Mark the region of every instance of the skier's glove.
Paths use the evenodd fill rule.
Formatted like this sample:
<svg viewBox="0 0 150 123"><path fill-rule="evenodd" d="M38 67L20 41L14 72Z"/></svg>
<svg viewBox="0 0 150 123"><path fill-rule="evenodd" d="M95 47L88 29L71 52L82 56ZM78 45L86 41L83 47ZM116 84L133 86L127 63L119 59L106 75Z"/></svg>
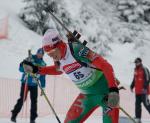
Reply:
<svg viewBox="0 0 150 123"><path fill-rule="evenodd" d="M108 106L112 108L118 107L119 106L119 102L120 98L119 97L119 93L118 88L114 87L109 89L109 94L108 94L106 103L107 105Z"/></svg>
<svg viewBox="0 0 150 123"><path fill-rule="evenodd" d="M21 63L23 63L23 67L25 72L30 73L37 73L38 71L38 67L36 66L31 62L25 60Z"/></svg>

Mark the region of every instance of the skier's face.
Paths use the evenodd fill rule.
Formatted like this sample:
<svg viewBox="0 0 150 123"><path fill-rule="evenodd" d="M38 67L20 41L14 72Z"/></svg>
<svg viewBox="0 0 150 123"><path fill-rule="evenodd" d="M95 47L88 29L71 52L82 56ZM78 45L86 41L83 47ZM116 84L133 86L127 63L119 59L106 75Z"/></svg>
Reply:
<svg viewBox="0 0 150 123"><path fill-rule="evenodd" d="M55 60L53 61L58 61L62 59L62 57L63 59L66 53L67 46L64 42L60 41L62 42L59 42L53 46L47 45L43 47L44 51L51 57Z"/></svg>
<svg viewBox="0 0 150 123"><path fill-rule="evenodd" d="M46 52L48 56L52 57L54 60L54 61L58 61L61 60L61 53L59 48L55 48L53 49L48 52Z"/></svg>

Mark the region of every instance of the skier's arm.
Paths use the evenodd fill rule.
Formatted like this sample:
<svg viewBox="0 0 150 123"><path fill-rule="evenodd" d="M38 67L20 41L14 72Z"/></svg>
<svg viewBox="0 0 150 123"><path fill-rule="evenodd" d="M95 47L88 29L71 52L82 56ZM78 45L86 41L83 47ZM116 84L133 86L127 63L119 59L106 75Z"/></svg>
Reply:
<svg viewBox="0 0 150 123"><path fill-rule="evenodd" d="M58 70L56 66L54 65L52 66L42 67L39 69L39 73L42 75L47 75L45 74L54 75L58 75L62 74L62 72Z"/></svg>
<svg viewBox="0 0 150 123"><path fill-rule="evenodd" d="M119 97L119 93L118 95L119 91L117 85L116 79L115 78L113 69L111 65L103 58L99 55L98 55L92 51L91 50L88 54L91 52L93 56L92 58L91 56L91 65L96 68L102 71L104 74L108 82L109 90L109 95L108 93L106 103L109 107L113 108L118 107L120 98ZM89 54L88 56L90 57Z"/></svg>
<svg viewBox="0 0 150 123"><path fill-rule="evenodd" d="M115 80L114 72L112 67L105 59L98 55L92 60L91 64L96 68L100 69L104 74L108 82L109 89L110 88L112 88L117 87L116 78Z"/></svg>
<svg viewBox="0 0 150 123"><path fill-rule="evenodd" d="M23 62L23 65L27 67L27 71L31 72L32 73L38 73L42 75L47 75L45 74L54 75L58 75L62 74L61 70L60 72L57 66L56 65L44 67L39 67L33 64L32 63L25 60Z"/></svg>

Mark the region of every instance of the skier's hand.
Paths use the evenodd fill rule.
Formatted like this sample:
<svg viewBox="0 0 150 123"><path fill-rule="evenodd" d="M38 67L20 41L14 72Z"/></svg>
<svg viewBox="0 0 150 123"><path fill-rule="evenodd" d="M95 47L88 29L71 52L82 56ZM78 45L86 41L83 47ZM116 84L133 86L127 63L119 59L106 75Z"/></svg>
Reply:
<svg viewBox="0 0 150 123"><path fill-rule="evenodd" d="M110 92L108 95L108 99L107 104L109 107L114 108L119 106L119 102L120 98L119 97L119 93L115 92Z"/></svg>
<svg viewBox="0 0 150 123"><path fill-rule="evenodd" d="M104 99L106 105L112 108L118 107L119 105L120 98L119 95L119 91L117 87L112 87L114 88L109 88L109 93Z"/></svg>
<svg viewBox="0 0 150 123"><path fill-rule="evenodd" d="M33 64L33 63L25 60L21 63L23 63L23 67L25 72L30 73L37 73L38 71L38 67L34 65Z"/></svg>

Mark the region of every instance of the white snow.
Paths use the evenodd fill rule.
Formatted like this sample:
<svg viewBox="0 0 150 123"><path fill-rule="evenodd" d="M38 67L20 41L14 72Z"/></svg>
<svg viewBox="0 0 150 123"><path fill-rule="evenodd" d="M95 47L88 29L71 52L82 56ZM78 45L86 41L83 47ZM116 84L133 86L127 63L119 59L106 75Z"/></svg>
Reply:
<svg viewBox="0 0 150 123"><path fill-rule="evenodd" d="M8 29L8 35L9 33L8 39L4 39L0 40L0 77L21 79L20 78L20 73L18 70L18 66L21 60L22 61L27 55L27 51L30 47L31 48L33 53L35 53L37 49L41 46L41 41L42 37L30 30L25 27L23 23L18 17L17 15L20 10L24 5L21 0L0 0L0 20L7 16L8 16L9 20ZM150 45L149 41L148 41L146 45L140 47L142 48L135 49L135 44L131 44L127 43L123 45L118 43L112 43L111 46L112 50L106 58L109 62L113 65L116 76L121 82L122 83L128 85L131 83L133 75L134 63L133 64L134 59L138 56L142 57L144 65L150 68L150 58L149 56L150 52L150 48L149 50ZM81 7L80 0L78 0L71 2L70 0L66 0L66 2L68 6L68 10L73 13L72 16L76 17L78 16L74 14L79 12L75 12L71 11L74 7L77 10ZM56 122L54 117L50 116L51 117L42 118L38 118L37 123L47 123L49 122L54 123ZM92 117L85 123L101 123L101 117ZM9 119L1 118L0 123L10 123ZM147 40L150 40L149 31L146 32L146 31L142 33L144 33L146 37L145 37ZM46 56L45 57L46 60L49 65L52 63L50 59ZM94 20L88 24L91 24L91 28L93 26ZM103 20L102 24L107 24L107 21ZM27 121L22 121L22 119L18 119L22 122L19 123L24 123ZM142 123L148 123L149 121L144 120L144 122ZM91 29L91 34L92 32L95 29ZM64 119L63 115L60 120ZM122 123L126 123L125 121L123 122L119 122ZM96 26L95 24L94 27ZM101 27L96 27L99 28ZM108 31L107 29L106 32Z"/></svg>
<svg viewBox="0 0 150 123"><path fill-rule="evenodd" d="M54 116L47 116L49 117L41 118L37 118L36 123L58 123L58 122ZM86 121L83 123L104 123L102 121L102 117L95 116L97 117L92 117L90 118ZM121 117L119 121L119 123L133 123L131 120L125 117ZM8 119L2 118L4 119L0 119L0 123L13 123ZM28 123L29 121L29 119L19 119L19 117L17 121L20 123ZM59 117L61 122L64 120L64 116L60 116L62 117ZM142 123L149 123L149 121L147 120L142 120Z"/></svg>

